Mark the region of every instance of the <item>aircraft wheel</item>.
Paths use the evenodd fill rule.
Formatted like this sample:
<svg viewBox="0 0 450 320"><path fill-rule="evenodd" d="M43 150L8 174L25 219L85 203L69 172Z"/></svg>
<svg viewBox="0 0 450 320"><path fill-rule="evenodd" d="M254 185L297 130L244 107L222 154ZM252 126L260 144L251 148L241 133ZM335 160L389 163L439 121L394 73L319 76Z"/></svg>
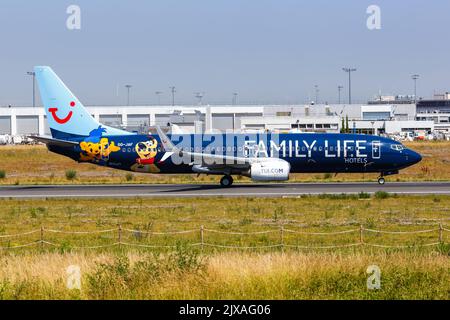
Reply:
<svg viewBox="0 0 450 320"><path fill-rule="evenodd" d="M220 183L222 187L229 187L231 186L233 182L233 178L229 175L226 175L221 178Z"/></svg>
<svg viewBox="0 0 450 320"><path fill-rule="evenodd" d="M385 179L383 177L379 177L378 179L378 183L381 185L384 185L385 183Z"/></svg>

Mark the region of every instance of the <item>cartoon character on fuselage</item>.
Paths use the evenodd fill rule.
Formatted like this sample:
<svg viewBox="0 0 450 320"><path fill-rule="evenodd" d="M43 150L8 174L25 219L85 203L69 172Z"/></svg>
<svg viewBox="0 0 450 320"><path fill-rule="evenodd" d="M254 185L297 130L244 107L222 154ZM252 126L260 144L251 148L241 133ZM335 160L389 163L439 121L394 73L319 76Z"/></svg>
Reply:
<svg viewBox="0 0 450 320"><path fill-rule="evenodd" d="M80 142L80 147L81 149L79 161L84 162L97 162L106 161L109 157L112 152L116 152L121 149L115 145L114 141L109 142L108 138L102 136L103 132L106 130L100 126L98 128L91 131L88 138Z"/></svg>
<svg viewBox="0 0 450 320"><path fill-rule="evenodd" d="M150 137L150 140L136 143L135 150L139 157L136 160L136 165L132 166L132 170L137 171L149 172L156 173L161 171L155 164L155 158L157 154L157 146L158 144L155 138Z"/></svg>

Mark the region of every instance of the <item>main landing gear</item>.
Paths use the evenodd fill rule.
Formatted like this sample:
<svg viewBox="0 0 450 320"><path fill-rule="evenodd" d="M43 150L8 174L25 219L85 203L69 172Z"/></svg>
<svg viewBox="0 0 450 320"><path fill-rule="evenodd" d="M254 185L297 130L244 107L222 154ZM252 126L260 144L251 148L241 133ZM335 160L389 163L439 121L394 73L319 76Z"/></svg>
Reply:
<svg viewBox="0 0 450 320"><path fill-rule="evenodd" d="M220 185L223 187L229 187L231 186L233 182L233 178L229 175L225 175L221 178L220 183Z"/></svg>
<svg viewBox="0 0 450 320"><path fill-rule="evenodd" d="M383 185L385 184L385 178L381 176L378 178L378 184Z"/></svg>

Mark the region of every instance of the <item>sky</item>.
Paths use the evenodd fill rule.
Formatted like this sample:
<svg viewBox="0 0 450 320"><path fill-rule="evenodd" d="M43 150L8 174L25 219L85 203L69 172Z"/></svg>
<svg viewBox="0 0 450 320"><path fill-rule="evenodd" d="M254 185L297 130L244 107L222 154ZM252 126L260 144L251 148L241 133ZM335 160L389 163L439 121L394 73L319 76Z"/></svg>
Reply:
<svg viewBox="0 0 450 320"><path fill-rule="evenodd" d="M450 1L400 0L316 0L312 1L276 0L180 0L145 1L86 0L57 1L0 0L0 105L32 105L32 78L25 73L37 65L49 65L85 105L124 105L127 100L126 84L130 84L130 103L136 105L158 104L157 91L161 91L160 100L163 105L171 103L170 86L176 86L175 102L179 104L196 104L195 92L204 92L203 104L230 104L236 91L238 103L278 103L283 104L306 103L315 99L315 86L318 86L318 103L336 103L338 99L338 85L343 85L342 100L348 100L348 76L341 68L348 66L358 69L352 75L352 101L363 103L377 94L414 94L414 85L411 74L420 74L416 89L418 96L431 97L434 92L450 91L450 50L448 14L450 10ZM367 26L367 7L376 4L380 9L381 29L370 30ZM80 9L80 29L73 30L67 29L66 22L70 15L65 12L70 5L78 5Z"/></svg>

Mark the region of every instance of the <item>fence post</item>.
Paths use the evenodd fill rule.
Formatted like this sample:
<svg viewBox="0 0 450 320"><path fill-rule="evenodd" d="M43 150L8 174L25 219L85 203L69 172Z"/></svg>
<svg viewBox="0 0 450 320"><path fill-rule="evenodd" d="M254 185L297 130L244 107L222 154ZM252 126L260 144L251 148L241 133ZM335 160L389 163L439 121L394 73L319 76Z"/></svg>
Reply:
<svg viewBox="0 0 450 320"><path fill-rule="evenodd" d="M441 243L442 245L443 241L443 227L441 222L439 225L439 243Z"/></svg>
<svg viewBox="0 0 450 320"><path fill-rule="evenodd" d="M204 245L204 227L202 224L200 228L201 245L201 250L203 253Z"/></svg>
<svg viewBox="0 0 450 320"><path fill-rule="evenodd" d="M40 244L41 250L43 250L44 238L44 228L41 224L40 231Z"/></svg>
<svg viewBox="0 0 450 320"><path fill-rule="evenodd" d="M118 231L118 243L119 247L121 247L122 237L122 229L121 224L119 224Z"/></svg>
<svg viewBox="0 0 450 320"><path fill-rule="evenodd" d="M363 244L364 242L363 235L364 229L363 225L360 225L360 244Z"/></svg>
<svg viewBox="0 0 450 320"><path fill-rule="evenodd" d="M285 226L281 225L280 230L280 239L281 249L283 253L284 251L284 227Z"/></svg>

